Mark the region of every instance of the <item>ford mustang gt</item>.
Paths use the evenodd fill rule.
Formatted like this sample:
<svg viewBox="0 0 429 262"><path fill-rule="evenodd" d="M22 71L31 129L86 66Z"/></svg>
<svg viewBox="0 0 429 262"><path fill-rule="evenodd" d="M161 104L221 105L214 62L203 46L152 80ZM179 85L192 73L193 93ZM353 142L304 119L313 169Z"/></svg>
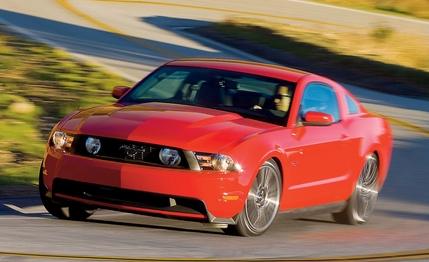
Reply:
<svg viewBox="0 0 429 262"><path fill-rule="evenodd" d="M340 223L356 224L368 221L388 172L392 147L391 129L385 120L370 113L340 84L321 76L285 67L233 60L202 59L173 60L155 70L132 88L114 87L112 94L117 100L114 104L95 107L71 113L54 126L49 138L39 177L40 196L45 207L54 216L65 219L85 220L98 208L211 223L228 233L249 236L261 235L270 227L278 213L299 214L304 211L318 210L332 213L334 220Z"/></svg>

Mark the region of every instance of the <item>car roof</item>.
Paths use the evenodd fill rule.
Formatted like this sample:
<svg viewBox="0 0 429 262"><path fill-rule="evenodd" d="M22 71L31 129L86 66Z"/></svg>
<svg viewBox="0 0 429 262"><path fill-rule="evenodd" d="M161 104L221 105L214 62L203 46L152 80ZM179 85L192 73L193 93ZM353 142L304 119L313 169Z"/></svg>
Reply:
<svg viewBox="0 0 429 262"><path fill-rule="evenodd" d="M194 67L215 69L238 72L251 74L285 80L291 82L298 82L298 80L304 76L312 74L307 72L295 69L277 65L260 63L247 61L238 60L220 59L198 58L194 58L192 59L181 59L172 61L167 63L166 65L179 66L185 66Z"/></svg>

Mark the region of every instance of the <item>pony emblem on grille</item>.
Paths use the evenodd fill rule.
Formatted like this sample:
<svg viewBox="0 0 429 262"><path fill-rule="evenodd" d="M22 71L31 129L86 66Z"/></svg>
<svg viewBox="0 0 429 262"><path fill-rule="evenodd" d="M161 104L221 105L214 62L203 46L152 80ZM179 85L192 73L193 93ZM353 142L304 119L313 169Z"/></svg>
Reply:
<svg viewBox="0 0 429 262"><path fill-rule="evenodd" d="M147 152L147 148L143 146L133 145L121 145L119 148L120 151L123 152L126 159L139 160L144 160L145 153Z"/></svg>

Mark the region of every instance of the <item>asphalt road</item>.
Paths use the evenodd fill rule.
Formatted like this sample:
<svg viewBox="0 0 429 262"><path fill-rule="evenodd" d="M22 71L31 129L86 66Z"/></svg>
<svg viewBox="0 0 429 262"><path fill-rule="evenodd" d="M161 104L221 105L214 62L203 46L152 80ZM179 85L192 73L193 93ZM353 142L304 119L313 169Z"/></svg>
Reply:
<svg viewBox="0 0 429 262"><path fill-rule="evenodd" d="M102 211L95 215L90 222L77 222L56 220L47 215L36 198L0 199L0 251L34 252L81 255L148 257L252 258L283 257L312 257L346 255L358 255L422 249L429 249L429 194L428 186L429 140L428 135L394 126L395 143L390 175L383 190L374 218L368 225L354 227L334 224L328 215L307 218L300 220L290 220L280 217L270 231L258 238L240 238L222 235L220 230L209 228L203 224ZM257 0L239 1L165 1L161 4L148 4L143 1L139 3L77 0L63 1L44 0L20 1L0 0L0 21L32 37L64 49L82 59L88 59L133 80L139 79L155 67L172 58L201 56L208 57L226 57L262 61L259 58L211 41L185 33L182 29L222 19L232 15L255 16L270 14L273 18L303 26L315 26L318 22L323 30L347 30L337 24L347 24L351 30L372 26L373 21L386 23L401 30L409 30L429 35L428 23L417 20L351 11L294 1L266 0L263 5ZM429 128L429 102L392 96L354 87L349 87L372 110L407 121L419 126ZM20 257L0 257L0 261L20 260ZM21 258L27 262L36 258Z"/></svg>

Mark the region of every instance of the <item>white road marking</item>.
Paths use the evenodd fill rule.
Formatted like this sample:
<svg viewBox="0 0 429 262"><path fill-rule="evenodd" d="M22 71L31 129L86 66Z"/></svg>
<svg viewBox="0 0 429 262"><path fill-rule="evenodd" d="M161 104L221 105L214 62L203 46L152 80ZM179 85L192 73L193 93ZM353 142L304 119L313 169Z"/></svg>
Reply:
<svg viewBox="0 0 429 262"><path fill-rule="evenodd" d="M380 13L379 13L375 11L368 11L350 8L320 3L318 3L306 0L289 0L287 1L305 4L309 5L318 6L334 9L343 10L347 11L352 12L370 15L382 17L410 22L424 24L429 25L429 21L427 21L420 19L404 17L399 16Z"/></svg>
<svg viewBox="0 0 429 262"><path fill-rule="evenodd" d="M2 204L5 206L17 212L24 214L43 214L47 213L47 212L43 205L29 206L30 207L21 208L15 205L11 204Z"/></svg>

